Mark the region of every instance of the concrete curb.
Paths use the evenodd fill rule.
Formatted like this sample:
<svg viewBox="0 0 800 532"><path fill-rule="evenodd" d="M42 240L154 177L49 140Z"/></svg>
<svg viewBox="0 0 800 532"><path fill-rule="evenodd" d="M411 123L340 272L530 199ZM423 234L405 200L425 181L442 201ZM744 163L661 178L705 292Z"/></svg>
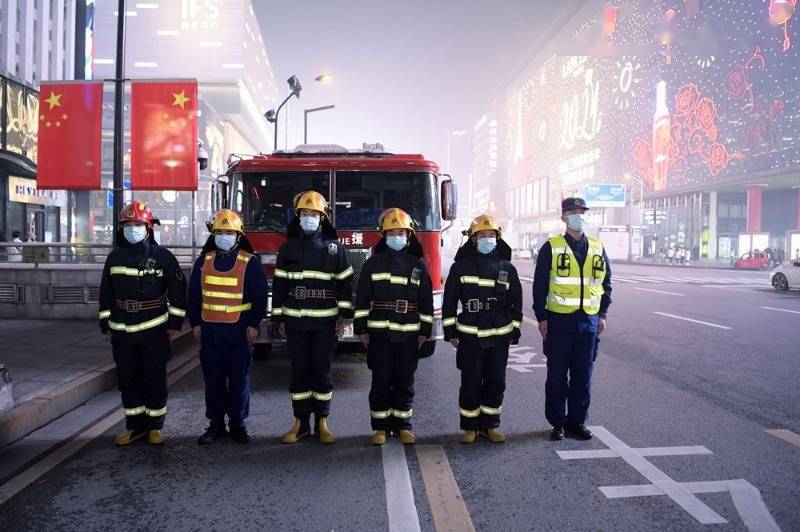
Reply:
<svg viewBox="0 0 800 532"><path fill-rule="evenodd" d="M730 266L724 266L719 264L709 265L696 265L682 266L677 264L673 265L661 263L652 263L640 261L630 261L617 259L611 261L613 272L613 264L619 264L648 266L668 268L684 271L689 270L711 270L734 271L748 271L746 270L737 270Z"/></svg>
<svg viewBox="0 0 800 532"><path fill-rule="evenodd" d="M12 443L38 429L96 396L116 386L117 382L116 364L110 363L95 368L65 383L50 391L33 398L0 415L0 448ZM196 351L189 350L179 354L174 354L168 363L168 374L183 366L198 355ZM191 328L181 332L172 345L179 343L188 336L191 340Z"/></svg>

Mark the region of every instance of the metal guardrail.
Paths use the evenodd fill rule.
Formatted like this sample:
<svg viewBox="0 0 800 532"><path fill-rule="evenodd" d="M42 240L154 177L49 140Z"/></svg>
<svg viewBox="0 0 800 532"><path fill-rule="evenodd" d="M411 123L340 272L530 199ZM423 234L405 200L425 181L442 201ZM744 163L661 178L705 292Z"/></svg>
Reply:
<svg viewBox="0 0 800 532"><path fill-rule="evenodd" d="M75 265L86 264L102 265L112 249L112 244L46 243L34 243L30 242L22 243L0 242L0 265L7 265L24 269L49 264ZM182 265L191 265L197 257L200 249L189 245L164 246L171 251Z"/></svg>

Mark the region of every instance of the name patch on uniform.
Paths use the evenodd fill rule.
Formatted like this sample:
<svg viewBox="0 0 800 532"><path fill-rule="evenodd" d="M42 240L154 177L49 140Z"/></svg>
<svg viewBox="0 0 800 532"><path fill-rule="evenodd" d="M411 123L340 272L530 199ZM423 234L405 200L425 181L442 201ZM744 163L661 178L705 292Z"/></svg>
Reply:
<svg viewBox="0 0 800 532"><path fill-rule="evenodd" d="M415 281L419 281L421 278L421 274L422 272L420 268L414 268L412 271L411 275L411 279Z"/></svg>
<svg viewBox="0 0 800 532"><path fill-rule="evenodd" d="M334 242L331 242L328 246L328 253L331 255L336 255L338 252L338 244Z"/></svg>
<svg viewBox="0 0 800 532"><path fill-rule="evenodd" d="M507 283L508 281L508 272L505 270L500 270L498 274L498 280L502 283Z"/></svg>

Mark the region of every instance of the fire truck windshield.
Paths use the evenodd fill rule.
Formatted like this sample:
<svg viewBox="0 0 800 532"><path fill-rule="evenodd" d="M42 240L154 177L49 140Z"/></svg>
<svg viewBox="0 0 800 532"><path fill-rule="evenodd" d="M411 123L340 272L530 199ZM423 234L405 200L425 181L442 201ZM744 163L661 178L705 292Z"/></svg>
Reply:
<svg viewBox="0 0 800 532"><path fill-rule="evenodd" d="M377 218L385 208L398 207L408 212L415 221L419 230L440 230L440 218L435 177L432 173L410 172L347 171L334 173L336 184L335 215L337 230L375 230L377 223ZM278 172L251 172L236 174L232 182L231 207L242 212L246 231L283 231L293 216L292 200L297 193L307 190L316 190L330 201L330 173L325 171L284 171Z"/></svg>

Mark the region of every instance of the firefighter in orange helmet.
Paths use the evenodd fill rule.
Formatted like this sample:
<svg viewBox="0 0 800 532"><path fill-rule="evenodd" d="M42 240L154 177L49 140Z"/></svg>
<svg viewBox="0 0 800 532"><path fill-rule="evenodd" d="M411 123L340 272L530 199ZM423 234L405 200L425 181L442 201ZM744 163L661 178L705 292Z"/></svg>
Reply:
<svg viewBox="0 0 800 532"><path fill-rule="evenodd" d="M170 342L181 328L186 312L186 285L183 272L173 254L156 243L153 234L153 225L159 222L144 202L135 201L123 209L119 218L118 239L119 247L108 255L101 279L99 309L100 329L105 334L111 334L111 342L126 419L126 431L114 438L118 446L127 445L147 435L149 443L155 445L163 443L162 429L166 412L166 403L168 394L166 367L171 348Z"/></svg>
<svg viewBox="0 0 800 532"><path fill-rule="evenodd" d="M360 335L362 342L367 349L367 365L372 371L372 383L369 395L371 425L374 432L370 441L375 445L383 445L391 433L396 434L405 445L415 443L411 422L414 393L414 375L417 368L420 347L431 335L433 320L433 298L432 283L424 262L423 248L417 240L411 217L401 209L389 208L379 217L379 226L383 236L375 247L373 256L366 261L361 272L356 297L354 332Z"/></svg>
<svg viewBox="0 0 800 532"><path fill-rule="evenodd" d="M210 226L211 234L194 266L189 284L188 313L194 336L201 346L200 357L205 383L206 416L211 424L197 442L201 445L207 445L229 435L238 443L249 444L250 438L245 422L249 414L249 373L251 365L252 344L258 336L260 325L266 314L267 281L262 264L243 232L242 219L230 209L222 209L215 214ZM228 430L225 423L226 414L228 419Z"/></svg>
<svg viewBox="0 0 800 532"><path fill-rule="evenodd" d="M287 348L291 362L291 380L289 388L295 420L291 429L282 436L282 443L292 444L311 433L310 417L313 412L315 419L314 431L322 443L333 443L335 439L329 428L328 419L333 389L331 366L342 318L352 316L352 270L345 249L338 241L336 230L329 221L327 200L316 191L306 191L294 197L295 216L287 228L287 240L279 250L273 283L272 320L279 324L279 330L287 337Z"/></svg>

